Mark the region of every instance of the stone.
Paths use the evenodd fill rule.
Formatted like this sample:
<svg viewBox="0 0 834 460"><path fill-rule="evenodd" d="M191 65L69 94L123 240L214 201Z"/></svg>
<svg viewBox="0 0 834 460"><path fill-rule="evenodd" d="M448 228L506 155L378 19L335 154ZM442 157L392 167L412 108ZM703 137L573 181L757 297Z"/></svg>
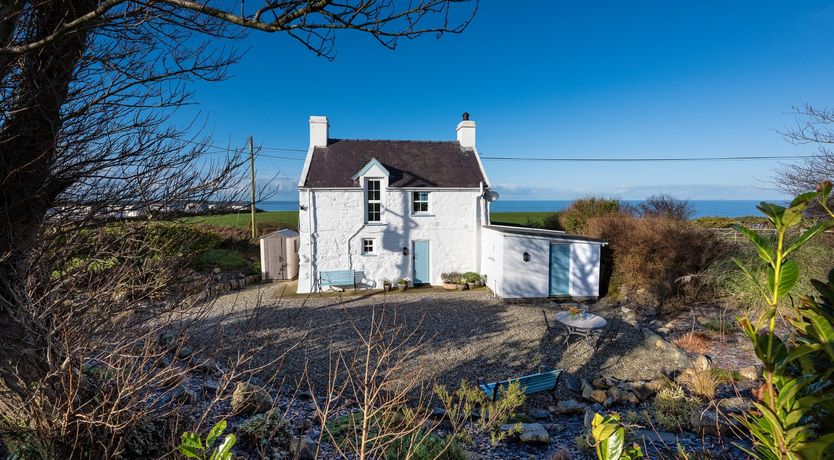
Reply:
<svg viewBox="0 0 834 460"><path fill-rule="evenodd" d="M608 389L610 385L608 385L608 383L605 378L601 377L597 378L592 381L593 385L596 389Z"/></svg>
<svg viewBox="0 0 834 460"><path fill-rule="evenodd" d="M178 386L172 394L172 400L176 403L185 404L189 404L197 400L197 396L196 392L187 387L183 385Z"/></svg>
<svg viewBox="0 0 834 460"><path fill-rule="evenodd" d="M703 371L709 371L712 367L711 359L707 355L698 354L693 361L692 359L692 364L695 369Z"/></svg>
<svg viewBox="0 0 834 460"><path fill-rule="evenodd" d="M585 405L582 404L572 399L559 401L555 407L554 413L561 414L582 413L585 409Z"/></svg>
<svg viewBox="0 0 834 460"><path fill-rule="evenodd" d="M717 435L728 432L736 428L735 421L711 407L706 408L699 408L693 411L690 418L690 423L693 430L697 433L702 433L710 435Z"/></svg>
<svg viewBox="0 0 834 460"><path fill-rule="evenodd" d="M607 397L603 403L603 407L605 408L609 408L613 406L617 403L617 401L610 397Z"/></svg>
<svg viewBox="0 0 834 460"><path fill-rule="evenodd" d="M725 398L718 401L717 406L723 413L743 413L751 411L754 407L752 401L743 397L733 397L729 398Z"/></svg>
<svg viewBox="0 0 834 460"><path fill-rule="evenodd" d="M516 435L519 442L527 444L546 444L550 442L550 435L541 423L522 423L521 426L521 431ZM517 426L513 424L506 424L501 426L501 431L512 431Z"/></svg>
<svg viewBox="0 0 834 460"><path fill-rule="evenodd" d="M231 404L233 412L238 415L247 415L264 412L272 408L273 404L273 400L266 389L248 382L238 382L233 392Z"/></svg>
<svg viewBox="0 0 834 460"><path fill-rule="evenodd" d="M544 420L550 418L550 413L548 410L540 408L533 408L527 413L531 418L539 420Z"/></svg>
<svg viewBox="0 0 834 460"><path fill-rule="evenodd" d="M591 394L591 395L590 399L598 403L603 403L607 398L608 400L608 395L606 391L602 390L594 390Z"/></svg>
<svg viewBox="0 0 834 460"><path fill-rule="evenodd" d="M639 397L632 392L627 392L625 398L624 398L628 403L632 405L636 405L640 404L641 400Z"/></svg>
<svg viewBox="0 0 834 460"><path fill-rule="evenodd" d="M671 333L671 329L667 327L663 326L664 327L657 328L656 332L660 334L662 334L667 335Z"/></svg>
<svg viewBox="0 0 834 460"><path fill-rule="evenodd" d="M315 440L312 439L307 436L302 437L298 436L294 436L290 441L290 453L293 459L302 460L313 460L316 444Z"/></svg>
<svg viewBox="0 0 834 460"><path fill-rule="evenodd" d="M667 342L663 339L657 334L649 328L643 327L641 330L644 340L644 344L649 347L654 347L664 349Z"/></svg>
<svg viewBox="0 0 834 460"><path fill-rule="evenodd" d="M758 380L761 376L761 369L757 366L750 366L739 369L738 371L741 377L748 380Z"/></svg>
<svg viewBox="0 0 834 460"><path fill-rule="evenodd" d="M616 387L612 387L608 389L608 397L614 401L615 403L621 400L622 394L620 389Z"/></svg>
<svg viewBox="0 0 834 460"><path fill-rule="evenodd" d="M217 393L219 389L219 382L214 379L206 379L203 384L202 389L203 393L210 397L214 397Z"/></svg>
<svg viewBox="0 0 834 460"><path fill-rule="evenodd" d="M193 353L193 348L187 345L183 345L185 346L180 347L177 353L178 358L182 359L186 359L190 358Z"/></svg>
<svg viewBox="0 0 834 460"><path fill-rule="evenodd" d="M590 408L585 407L585 410L583 420L583 426L587 428L590 428L595 414L595 411Z"/></svg>
<svg viewBox="0 0 834 460"><path fill-rule="evenodd" d="M651 443L664 444L668 446L675 446L678 442L678 436L672 433L662 431L658 431L643 429L634 430L634 435L639 439L647 441ZM641 445L644 443L638 443Z"/></svg>
<svg viewBox="0 0 834 460"><path fill-rule="evenodd" d="M564 381L567 388L571 391L578 393L582 392L582 384L581 380L577 377L569 374L564 377Z"/></svg>
<svg viewBox="0 0 834 460"><path fill-rule="evenodd" d="M583 379L582 382L582 395L581 395L583 399L590 400L592 394L594 390L594 388L591 383L590 383L585 379Z"/></svg>

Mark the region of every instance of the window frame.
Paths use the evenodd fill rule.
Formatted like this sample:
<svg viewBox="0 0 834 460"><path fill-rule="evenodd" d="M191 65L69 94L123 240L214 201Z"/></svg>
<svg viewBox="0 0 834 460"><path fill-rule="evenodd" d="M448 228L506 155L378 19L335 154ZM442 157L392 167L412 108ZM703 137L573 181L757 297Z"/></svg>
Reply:
<svg viewBox="0 0 834 460"><path fill-rule="evenodd" d="M366 256L376 256L376 246L374 238L361 238L361 255ZM370 252L366 248L366 243L370 243Z"/></svg>
<svg viewBox="0 0 834 460"><path fill-rule="evenodd" d="M411 214L419 216L420 215L430 215L430 192L426 191L411 191ZM415 210L417 204L425 204L425 210ZM425 200L420 200L416 199L422 194L425 194Z"/></svg>
<svg viewBox="0 0 834 460"><path fill-rule="evenodd" d="M365 196L365 222L371 224L378 224L382 222L382 179L373 178L373 179L366 179ZM377 219L373 220L371 219L372 211L372 205L376 205L377 209L375 212ZM371 193L376 191L377 199L371 199ZM376 189L372 191L371 186L372 182L376 184Z"/></svg>

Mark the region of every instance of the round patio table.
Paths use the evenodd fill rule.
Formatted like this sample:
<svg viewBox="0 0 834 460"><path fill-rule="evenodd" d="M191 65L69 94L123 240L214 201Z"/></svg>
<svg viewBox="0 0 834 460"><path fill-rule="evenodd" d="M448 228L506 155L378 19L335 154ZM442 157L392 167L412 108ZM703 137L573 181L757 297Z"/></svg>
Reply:
<svg viewBox="0 0 834 460"><path fill-rule="evenodd" d="M604 328L607 324L607 320L597 315L584 311L573 317L568 311L561 311L555 314L555 319L564 325L568 331L567 336L576 335L586 337L595 330Z"/></svg>

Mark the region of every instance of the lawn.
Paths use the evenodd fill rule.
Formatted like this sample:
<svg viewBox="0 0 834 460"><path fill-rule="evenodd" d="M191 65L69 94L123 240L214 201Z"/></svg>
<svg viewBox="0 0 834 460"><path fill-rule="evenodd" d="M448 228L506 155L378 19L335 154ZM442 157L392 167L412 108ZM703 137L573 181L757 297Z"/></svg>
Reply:
<svg viewBox="0 0 834 460"><path fill-rule="evenodd" d="M247 228L250 224L250 213L245 212L205 216L200 216L185 218L184 220L188 222L204 223L208 225L222 227L236 227ZM298 224L298 211L271 211L269 212L260 212L256 214L256 221L283 224L296 228Z"/></svg>
<svg viewBox="0 0 834 460"><path fill-rule="evenodd" d="M553 212L491 212L491 223L496 224L534 225L541 225L546 218L553 215Z"/></svg>

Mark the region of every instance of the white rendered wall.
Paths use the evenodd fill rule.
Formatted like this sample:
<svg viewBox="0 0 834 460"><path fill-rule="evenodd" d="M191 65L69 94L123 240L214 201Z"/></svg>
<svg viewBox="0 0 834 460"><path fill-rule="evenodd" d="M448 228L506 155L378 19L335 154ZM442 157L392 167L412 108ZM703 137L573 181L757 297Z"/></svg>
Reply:
<svg viewBox="0 0 834 460"><path fill-rule="evenodd" d="M477 248L477 233L483 220L483 213L479 211L480 191L476 189L442 190L429 190L429 215L415 216L411 214L411 190L387 188L383 179L382 202L382 222L378 224L366 224L364 190L359 188L339 190L300 190L300 203L307 208L299 213L300 247L300 264L298 293L310 292L319 271L350 269L363 272L379 288L383 279L412 278L411 241L428 240L430 248L429 261L431 284L439 284L441 272L458 271L479 271L480 259ZM376 255L361 255L361 240L368 238L375 239ZM408 247L409 256L402 255L402 247Z"/></svg>
<svg viewBox="0 0 834 460"><path fill-rule="evenodd" d="M503 297L503 277L504 271L503 267L504 259L504 235L494 230L487 229L483 229L481 235L481 271L487 278L487 285L498 297Z"/></svg>
<svg viewBox="0 0 834 460"><path fill-rule="evenodd" d="M599 297L600 246L596 244L578 243L572 243L571 248L570 273L570 281L569 292L572 297Z"/></svg>
<svg viewBox="0 0 834 460"><path fill-rule="evenodd" d="M503 298L547 297L549 289L549 276L550 240L538 238L505 234L504 241L503 285L501 289ZM530 255L530 262L524 262L523 255L526 250Z"/></svg>

